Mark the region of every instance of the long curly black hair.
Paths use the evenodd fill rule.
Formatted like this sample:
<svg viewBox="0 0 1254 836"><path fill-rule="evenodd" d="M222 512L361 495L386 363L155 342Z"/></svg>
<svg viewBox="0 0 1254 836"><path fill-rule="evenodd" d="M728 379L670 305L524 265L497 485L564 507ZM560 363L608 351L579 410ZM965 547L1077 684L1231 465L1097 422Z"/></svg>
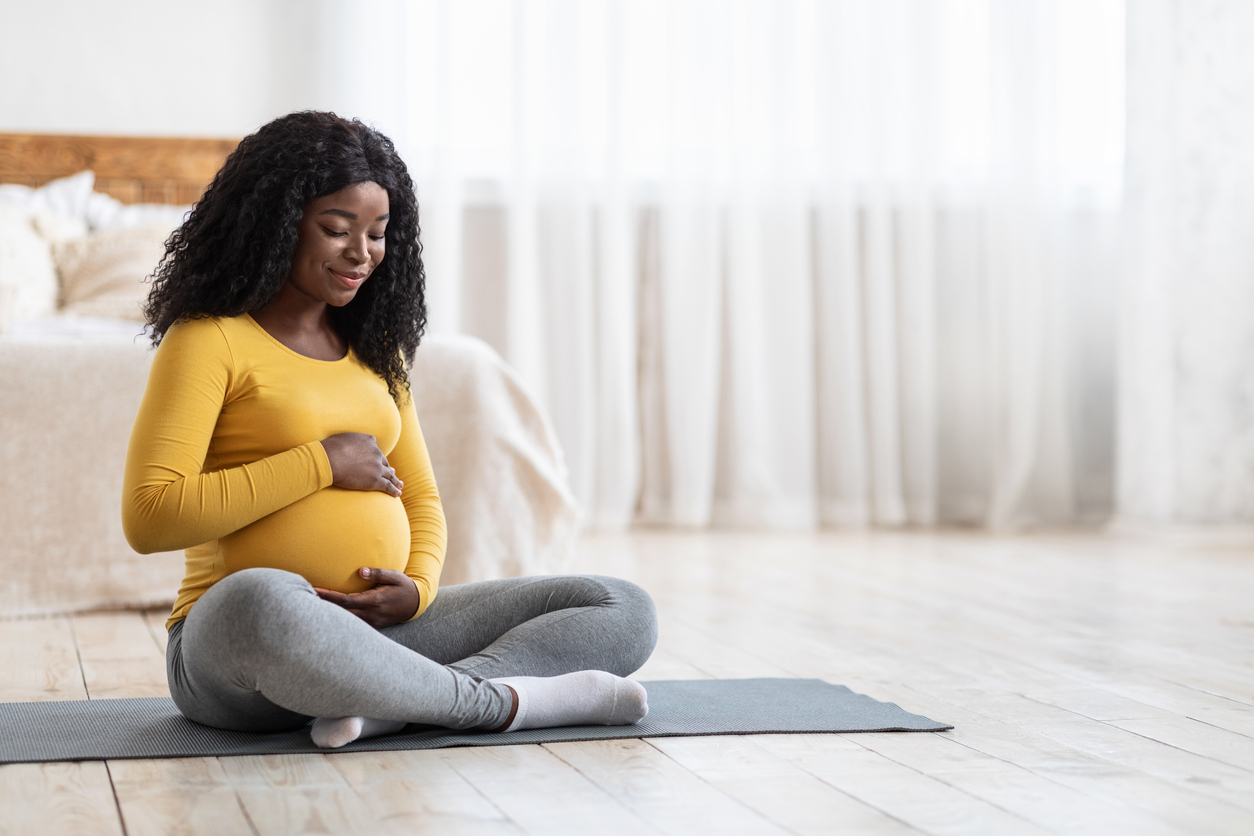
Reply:
<svg viewBox="0 0 1254 836"><path fill-rule="evenodd" d="M386 228L385 257L349 304L329 310L332 322L361 360L384 379L397 402L408 388L405 359L411 362L427 322L417 200L409 172L386 136L356 120L347 120L329 112L297 112L275 119L239 143L181 227L169 238L144 308L154 347L178 321L213 316L231 317L262 310L276 298L288 277L297 243L297 228L306 203L359 182L373 181L387 191L391 218Z"/></svg>

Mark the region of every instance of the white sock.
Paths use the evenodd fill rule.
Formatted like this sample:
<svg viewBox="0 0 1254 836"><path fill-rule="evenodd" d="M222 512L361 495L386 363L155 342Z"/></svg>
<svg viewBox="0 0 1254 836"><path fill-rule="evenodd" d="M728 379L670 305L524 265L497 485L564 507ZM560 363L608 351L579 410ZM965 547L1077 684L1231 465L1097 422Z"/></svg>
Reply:
<svg viewBox="0 0 1254 836"><path fill-rule="evenodd" d="M313 742L321 748L339 748L358 739L363 739L398 732L407 724L402 721L383 720L356 716L337 718L316 718L310 731Z"/></svg>
<svg viewBox="0 0 1254 836"><path fill-rule="evenodd" d="M585 670L554 677L507 677L488 680L510 686L518 696L518 707L514 719L503 731L583 725L632 725L643 719L648 711L646 689L637 682L597 670Z"/></svg>

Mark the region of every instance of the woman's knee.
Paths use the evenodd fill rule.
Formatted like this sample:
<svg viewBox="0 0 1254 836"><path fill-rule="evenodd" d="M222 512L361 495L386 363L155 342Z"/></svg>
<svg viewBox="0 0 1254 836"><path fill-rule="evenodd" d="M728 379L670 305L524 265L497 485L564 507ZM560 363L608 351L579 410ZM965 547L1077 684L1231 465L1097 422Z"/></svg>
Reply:
<svg viewBox="0 0 1254 836"><path fill-rule="evenodd" d="M188 618L189 626L201 624L220 635L226 634L247 633L253 636L283 631L283 624L290 619L291 614L308 606L311 597L317 598L311 586L302 576L291 572L267 568L250 568L229 575L215 584L195 603Z"/></svg>
<svg viewBox="0 0 1254 836"><path fill-rule="evenodd" d="M283 600L296 596L314 594L312 587L305 578L292 572L268 568L249 568L230 574L214 585L201 599L213 596L240 608L255 609L282 604Z"/></svg>
<svg viewBox="0 0 1254 836"><path fill-rule="evenodd" d="M619 626L616 632L621 639L621 663L627 672L618 675L626 675L641 668L651 655L656 646L658 635L656 607L650 595L637 584L618 578L597 576L597 580L605 585L610 595L611 605L618 615Z"/></svg>
<svg viewBox="0 0 1254 836"><path fill-rule="evenodd" d="M201 691L220 686L222 699L249 699L258 689L260 680L267 672L294 664L308 649L308 626L318 600L309 583L299 575L275 569L255 568L233 573L217 583L193 605L181 632L182 668L188 678L189 688L199 683Z"/></svg>

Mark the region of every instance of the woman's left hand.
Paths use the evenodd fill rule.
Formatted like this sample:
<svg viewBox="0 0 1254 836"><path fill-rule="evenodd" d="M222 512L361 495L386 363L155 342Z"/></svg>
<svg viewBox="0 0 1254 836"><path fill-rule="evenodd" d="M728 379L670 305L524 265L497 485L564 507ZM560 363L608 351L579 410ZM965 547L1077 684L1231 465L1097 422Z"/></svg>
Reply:
<svg viewBox="0 0 1254 836"><path fill-rule="evenodd" d="M406 621L417 612L420 602L420 597L415 583L401 571L367 567L359 569L359 574L363 579L374 581L376 586L363 592L347 594L317 587L313 588L320 598L343 607L375 628L381 628Z"/></svg>

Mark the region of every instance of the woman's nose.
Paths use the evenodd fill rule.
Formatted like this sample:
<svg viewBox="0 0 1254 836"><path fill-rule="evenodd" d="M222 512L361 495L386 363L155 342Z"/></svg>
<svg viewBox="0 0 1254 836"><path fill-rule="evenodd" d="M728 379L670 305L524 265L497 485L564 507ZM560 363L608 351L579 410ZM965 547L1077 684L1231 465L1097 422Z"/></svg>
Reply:
<svg viewBox="0 0 1254 836"><path fill-rule="evenodd" d="M360 239L351 236L347 245L346 245L344 253L347 258L357 263L361 263L367 261L367 246L364 238Z"/></svg>

